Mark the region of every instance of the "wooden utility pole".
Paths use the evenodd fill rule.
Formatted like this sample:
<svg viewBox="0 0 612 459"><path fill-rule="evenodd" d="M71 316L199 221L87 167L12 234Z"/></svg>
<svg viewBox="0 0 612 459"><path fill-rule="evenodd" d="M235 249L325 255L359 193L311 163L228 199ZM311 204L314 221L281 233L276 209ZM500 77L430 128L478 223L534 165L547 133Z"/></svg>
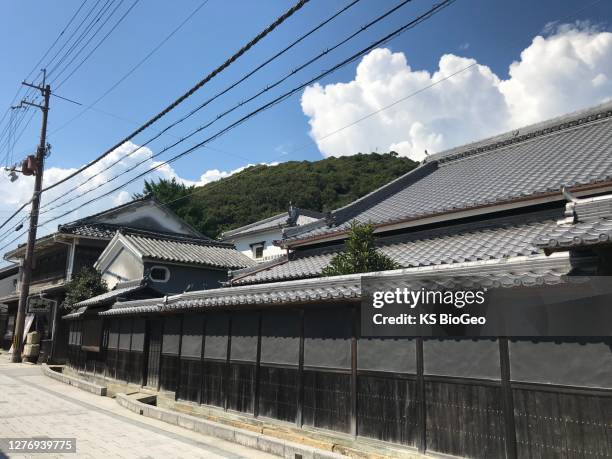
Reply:
<svg viewBox="0 0 612 459"><path fill-rule="evenodd" d="M46 82L46 71L43 70L43 83L39 86L25 82L22 84L40 90L44 99L43 105L34 104L25 100L21 103L37 107L42 110L42 124L39 145L35 157L34 173L35 179L34 190L31 203L31 209L28 235L25 258L21 269L20 292L17 315L14 329L12 362L16 363L21 362L22 349L27 300L29 295L29 290L32 271L32 265L37 232L38 219L44 167L44 161L47 151L46 137L49 102L51 91L50 87Z"/></svg>

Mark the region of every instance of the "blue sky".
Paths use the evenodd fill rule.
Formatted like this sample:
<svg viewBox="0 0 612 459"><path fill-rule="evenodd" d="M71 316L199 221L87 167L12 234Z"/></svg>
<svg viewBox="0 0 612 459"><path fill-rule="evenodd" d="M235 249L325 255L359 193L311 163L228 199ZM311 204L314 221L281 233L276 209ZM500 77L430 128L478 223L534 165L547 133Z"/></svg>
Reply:
<svg viewBox="0 0 612 459"><path fill-rule="evenodd" d="M317 160L327 156L394 150L418 160L426 150L432 152L609 100L612 95L612 35L609 31L612 3L604 1L510 1L458 0L437 15L304 91L245 123L216 141L175 163L156 176L176 177L188 183L203 183L250 164L297 160ZM210 0L156 53L92 109L73 120L84 108L53 97L49 119L49 140L53 150L45 165L47 185L102 153L201 79L292 5L289 1L232 1ZM140 0L117 28L73 76L57 89L62 78L51 75L52 91L88 106L139 62L203 2L199 0L172 2ZM8 107L20 84L84 0L41 1L1 1L0 6L0 114ZM141 152L145 159L282 76L400 2L363 0L234 90L214 102ZM138 145L238 78L344 6L349 1L313 0L187 101L133 141ZM428 0L412 0L394 14L288 80L274 90L233 113L184 144L184 148L203 139L271 98L305 81L424 12L435 3ZM140 180L126 190L79 210L83 197L68 195L75 212L40 228L39 235L54 230L58 223L73 220L125 201L143 186ZM13 184L0 173L0 216L7 215L31 196L31 178L23 177ZM38 112L10 153L15 161L34 151L41 124ZM352 127L343 127L455 72L455 76ZM136 0L87 0L78 18L95 5L117 8L116 20ZM153 163L134 169L133 158L116 166L128 177ZM81 191L108 176L91 169L85 175L92 179ZM136 147L127 144L107 159L118 159ZM43 203L67 191L59 187L43 197ZM6 144L0 141L0 160L7 154ZM70 28L58 43L69 36Z"/></svg>

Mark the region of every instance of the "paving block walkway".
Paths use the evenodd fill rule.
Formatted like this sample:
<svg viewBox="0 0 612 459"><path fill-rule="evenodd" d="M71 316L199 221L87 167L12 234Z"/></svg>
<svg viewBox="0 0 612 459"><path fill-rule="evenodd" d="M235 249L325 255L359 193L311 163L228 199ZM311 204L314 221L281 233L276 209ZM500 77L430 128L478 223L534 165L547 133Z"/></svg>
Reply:
<svg viewBox="0 0 612 459"><path fill-rule="evenodd" d="M0 452L0 457L44 459L62 457L71 459L84 458L242 458L268 459L275 456L216 438L203 435L153 419L145 418L122 408L111 398L97 396L58 382L43 375L40 367L24 364L10 364L4 353L0 358L0 438L45 436L59 438L76 437L77 454L48 454L13 455L6 451Z"/></svg>

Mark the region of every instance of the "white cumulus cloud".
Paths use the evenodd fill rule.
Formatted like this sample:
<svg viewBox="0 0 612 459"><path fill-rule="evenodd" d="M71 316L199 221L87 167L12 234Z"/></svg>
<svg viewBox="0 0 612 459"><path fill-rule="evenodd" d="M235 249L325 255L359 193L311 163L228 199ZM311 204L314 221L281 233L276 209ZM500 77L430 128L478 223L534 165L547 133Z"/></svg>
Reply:
<svg viewBox="0 0 612 459"><path fill-rule="evenodd" d="M153 152L148 148L127 142L78 176L44 193L42 197L39 221L38 237L55 231L59 224L70 222L130 201L134 193L142 192L144 180L175 179L183 184L199 186L227 177L244 169L252 164L228 171L222 171L217 169L207 170L202 173L200 179L193 181L180 177L171 166L152 159ZM11 183L6 173L0 173L0 193L3 198L0 202L0 222L13 213L18 207L31 198L33 187L33 177L20 176L17 181ZM27 228L30 205L0 231L0 247L4 246ZM44 185L52 184L74 172L76 168L49 167L45 170ZM158 165L156 171L138 179L100 199L87 204L89 200L112 190L136 175ZM25 235L0 250L3 254L25 240ZM21 221L23 228L18 231L12 231ZM114 179L112 178L124 172L124 174ZM70 190L78 186L76 190Z"/></svg>
<svg viewBox="0 0 612 459"><path fill-rule="evenodd" d="M351 82L309 86L304 91L301 100L302 111L309 117L310 134L324 157L393 150L417 160L423 159L425 150L431 153L609 100L612 93L612 33L602 31L583 22L571 25L549 25L543 34L535 37L530 45L520 53L520 59L510 65L508 79L499 78L488 66L468 58L447 54L440 57L437 71L431 72L412 68L403 52L394 53L385 48L375 49L363 58L357 68L355 77ZM346 126L411 94L419 93L350 127ZM435 83L460 71L446 81Z"/></svg>

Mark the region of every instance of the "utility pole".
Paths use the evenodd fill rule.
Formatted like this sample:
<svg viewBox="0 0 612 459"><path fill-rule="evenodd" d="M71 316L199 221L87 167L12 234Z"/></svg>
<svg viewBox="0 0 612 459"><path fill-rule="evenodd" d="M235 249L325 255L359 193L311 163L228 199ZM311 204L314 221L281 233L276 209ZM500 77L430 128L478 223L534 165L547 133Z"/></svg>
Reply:
<svg viewBox="0 0 612 459"><path fill-rule="evenodd" d="M23 100L22 104L34 106L42 109L42 124L39 144L35 157L35 164L34 171L35 181L32 199L28 237L25 256L21 272L20 289L18 308L13 338L13 347L12 362L17 363L21 362L22 349L27 300L29 295L29 290L32 271L32 265L37 232L38 218L42 185L44 166L44 161L47 151L46 137L48 113L49 109L49 101L51 93L50 85L46 84L46 70L43 70L43 83L39 86L25 82L21 84L40 90L44 99L43 105L36 104Z"/></svg>

